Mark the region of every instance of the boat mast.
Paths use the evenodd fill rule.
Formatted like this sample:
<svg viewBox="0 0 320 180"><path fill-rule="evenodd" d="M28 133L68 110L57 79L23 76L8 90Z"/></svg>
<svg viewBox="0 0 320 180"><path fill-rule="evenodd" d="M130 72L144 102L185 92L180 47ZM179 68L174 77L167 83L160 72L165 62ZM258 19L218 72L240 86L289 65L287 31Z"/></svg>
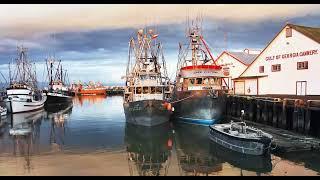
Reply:
<svg viewBox="0 0 320 180"><path fill-rule="evenodd" d="M53 63L50 58L50 85L52 90L53 86L53 69L52 71L53 67Z"/></svg>

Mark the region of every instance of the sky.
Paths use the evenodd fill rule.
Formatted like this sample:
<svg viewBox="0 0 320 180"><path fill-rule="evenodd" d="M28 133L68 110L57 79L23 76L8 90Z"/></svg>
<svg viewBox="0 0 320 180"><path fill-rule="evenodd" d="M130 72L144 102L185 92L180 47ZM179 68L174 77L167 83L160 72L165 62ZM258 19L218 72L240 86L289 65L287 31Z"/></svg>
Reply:
<svg viewBox="0 0 320 180"><path fill-rule="evenodd" d="M178 54L178 43L186 41L185 35L186 17L192 18L201 15L203 19L203 35L209 46L215 58L224 50L235 51L241 51L247 48L262 50L282 28L286 22L313 27L320 27L320 5L268 4L205 4L197 5L191 4L187 5L181 4L105 4L96 5L92 4L60 4L41 5L31 4L0 4L0 70L3 75L8 78L8 63L16 58L16 47L21 44L28 49L28 58L36 63L38 81L45 81L45 59L52 54L57 58L62 60L63 66L67 70L71 82L76 82L80 80L84 82L93 81L99 81L106 85L123 85L125 81L120 78L125 74L128 52L128 41L141 28L153 28L159 35L157 39L163 43L165 57L170 78L174 79Z"/></svg>

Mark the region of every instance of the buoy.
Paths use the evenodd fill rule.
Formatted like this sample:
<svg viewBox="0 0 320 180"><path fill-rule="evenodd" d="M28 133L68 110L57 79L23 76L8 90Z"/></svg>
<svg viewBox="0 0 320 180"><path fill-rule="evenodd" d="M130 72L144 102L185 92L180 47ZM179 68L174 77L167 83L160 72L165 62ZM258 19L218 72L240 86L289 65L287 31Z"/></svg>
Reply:
<svg viewBox="0 0 320 180"><path fill-rule="evenodd" d="M167 110L170 111L172 110L172 106L171 103L168 103L167 106Z"/></svg>
<svg viewBox="0 0 320 180"><path fill-rule="evenodd" d="M167 145L171 150L172 146L172 140L170 139L168 139Z"/></svg>
<svg viewBox="0 0 320 180"><path fill-rule="evenodd" d="M167 109L167 104L169 103L165 102L166 103L162 104L164 109Z"/></svg>

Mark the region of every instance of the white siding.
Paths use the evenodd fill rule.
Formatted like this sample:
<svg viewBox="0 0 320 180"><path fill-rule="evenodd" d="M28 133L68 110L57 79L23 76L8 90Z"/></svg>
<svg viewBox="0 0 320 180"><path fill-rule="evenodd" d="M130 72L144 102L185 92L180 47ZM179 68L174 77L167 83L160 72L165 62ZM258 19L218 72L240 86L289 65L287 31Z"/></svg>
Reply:
<svg viewBox="0 0 320 180"><path fill-rule="evenodd" d="M234 93L238 95L244 95L245 93L245 82L243 81L236 81L234 82L235 90L234 88Z"/></svg>
<svg viewBox="0 0 320 180"><path fill-rule="evenodd" d="M248 95L257 95L257 79L247 79L245 82L245 94Z"/></svg>
<svg viewBox="0 0 320 180"><path fill-rule="evenodd" d="M227 67L229 68L229 73L230 71L229 78L229 84L228 84L229 88L233 88L233 84L234 84L232 80L231 79L239 77L247 67L247 66L237 60L231 56L224 52L223 53L216 61L217 64L222 66L222 68ZM228 82L228 80L227 77L225 80L227 84Z"/></svg>
<svg viewBox="0 0 320 180"><path fill-rule="evenodd" d="M320 95L320 85L319 81L320 65L320 44L305 36L299 32L292 29L292 37L286 38L285 27L273 41L252 64L248 68L240 77L265 75L269 76L259 80L259 95L264 94L296 94L296 81L307 81L307 95ZM313 55L302 56L287 58L282 58L282 55L278 60L275 56L273 60L266 61L266 57L286 54L291 53L308 51L309 50L317 50L317 54ZM308 69L304 70L297 70L297 63L302 61L308 61ZM271 72L271 66L274 64L281 64L281 71L277 72ZM259 73L259 66L264 66L264 73Z"/></svg>

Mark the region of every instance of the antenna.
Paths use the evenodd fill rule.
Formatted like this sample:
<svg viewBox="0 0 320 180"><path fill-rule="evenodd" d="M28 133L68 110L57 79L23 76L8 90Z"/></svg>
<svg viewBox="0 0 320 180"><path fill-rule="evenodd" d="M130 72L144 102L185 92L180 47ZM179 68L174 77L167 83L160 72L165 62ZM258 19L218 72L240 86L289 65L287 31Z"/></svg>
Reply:
<svg viewBox="0 0 320 180"><path fill-rule="evenodd" d="M224 31L224 40L225 52L227 49L227 33L228 32Z"/></svg>

